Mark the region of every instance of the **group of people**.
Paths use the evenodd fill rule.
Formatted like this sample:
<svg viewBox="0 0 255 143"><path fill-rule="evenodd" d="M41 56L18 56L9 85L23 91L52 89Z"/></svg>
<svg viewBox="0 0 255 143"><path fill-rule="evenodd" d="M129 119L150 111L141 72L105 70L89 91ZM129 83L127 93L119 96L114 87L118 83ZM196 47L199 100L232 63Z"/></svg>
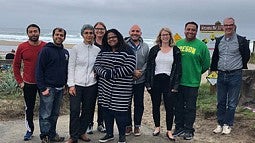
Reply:
<svg viewBox="0 0 255 143"><path fill-rule="evenodd" d="M115 119L120 137L117 143L126 143L126 136L132 133L136 136L141 136L141 125L144 108L144 92L145 86L151 97L152 105L152 112L155 128L152 135L157 137L160 133L160 106L163 98L166 114L167 138L173 142L178 135L188 141L193 138L195 130L193 126L196 116L196 103L202 74L210 68L210 55L206 44L197 38L198 25L194 22L186 22L184 29L185 38L175 42L170 28L162 28L157 35L155 45L150 48L143 40L140 25L134 25L130 28L128 37L124 38L118 30L114 29L107 30L104 23L98 22L93 26L89 24L83 25L81 29L82 42L76 45L68 52L63 45L67 32L62 28L55 28L52 34L53 42L46 43L39 40L40 30L39 26L32 24L27 27L28 41L20 44L17 49L13 64L14 74L18 84L23 89L26 108L25 116L27 131L23 140L30 140L34 130L33 113L37 92L39 92L40 101L39 112L40 137L43 143L49 143L50 141L61 142L66 140L56 132L56 125L59 114L60 106L66 86L70 97L70 114L69 131L70 137L65 143L77 143L79 139L86 142L90 142L88 135L92 133L96 101L98 106L98 131L106 134L98 142L107 142L114 139L113 129ZM217 39L215 49L212 58L211 71L218 71L217 96L218 101L217 110L218 125L213 133L229 134L233 125L235 111L239 98L242 69L247 67L247 63L250 57L249 45L246 39L236 34L236 26L233 18L225 18L224 23L225 35ZM132 117L132 98L134 107L134 117ZM172 127L175 122L175 128L172 132ZM23 61L23 69L21 65Z"/></svg>

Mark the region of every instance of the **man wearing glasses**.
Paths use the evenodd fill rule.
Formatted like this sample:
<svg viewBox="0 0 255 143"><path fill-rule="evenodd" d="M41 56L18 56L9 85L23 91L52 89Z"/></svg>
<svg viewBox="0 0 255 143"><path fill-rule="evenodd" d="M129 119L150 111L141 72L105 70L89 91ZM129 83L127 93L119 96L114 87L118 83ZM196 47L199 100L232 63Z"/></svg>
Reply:
<svg viewBox="0 0 255 143"><path fill-rule="evenodd" d="M217 127L213 131L214 133L229 134L233 125L234 120L234 116L240 93L242 77L242 69L247 69L247 63L250 58L250 53L249 44L245 37L239 36L241 35L236 34L236 29L235 20L230 17L224 19L224 30L225 34L222 36L216 39L215 48L213 53L211 67L211 71L218 71L217 88L217 117L218 123Z"/></svg>

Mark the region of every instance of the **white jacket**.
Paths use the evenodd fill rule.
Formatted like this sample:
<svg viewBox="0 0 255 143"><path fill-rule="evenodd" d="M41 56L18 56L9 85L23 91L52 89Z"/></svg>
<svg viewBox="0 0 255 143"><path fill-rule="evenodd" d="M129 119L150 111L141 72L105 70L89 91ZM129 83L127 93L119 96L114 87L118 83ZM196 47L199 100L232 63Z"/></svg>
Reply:
<svg viewBox="0 0 255 143"><path fill-rule="evenodd" d="M70 51L70 55L68 67L68 78L67 83L69 87L77 85L85 87L93 85L97 83L93 69L94 64L97 56L101 49L93 44L91 45L86 45L86 44L82 42L82 43L75 45Z"/></svg>

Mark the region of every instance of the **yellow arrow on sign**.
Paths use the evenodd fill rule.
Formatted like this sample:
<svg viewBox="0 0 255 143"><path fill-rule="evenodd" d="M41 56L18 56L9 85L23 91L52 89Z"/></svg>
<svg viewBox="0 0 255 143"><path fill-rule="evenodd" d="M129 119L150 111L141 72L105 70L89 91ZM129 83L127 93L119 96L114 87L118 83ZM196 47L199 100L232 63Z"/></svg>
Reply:
<svg viewBox="0 0 255 143"><path fill-rule="evenodd" d="M173 36L175 42L177 42L177 41L182 39L180 35L177 33Z"/></svg>

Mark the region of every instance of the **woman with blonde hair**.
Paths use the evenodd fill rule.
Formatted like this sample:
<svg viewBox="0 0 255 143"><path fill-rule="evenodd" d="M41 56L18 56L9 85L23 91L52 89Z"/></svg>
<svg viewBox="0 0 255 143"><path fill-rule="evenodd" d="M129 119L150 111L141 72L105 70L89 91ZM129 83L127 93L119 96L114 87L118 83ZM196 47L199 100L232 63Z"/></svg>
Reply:
<svg viewBox="0 0 255 143"><path fill-rule="evenodd" d="M163 99L166 112L166 119L167 131L166 135L169 140L173 141L175 140L172 134L172 128L174 112L173 108L174 101L173 103L174 97L177 93L181 75L181 53L179 49L175 44L173 38L172 33L169 28L162 28L159 33L156 39L156 45L151 48L149 53L146 72L146 87L151 96L152 104L152 110L155 127L153 134L153 136L158 136L160 133L160 108L162 96L163 94ZM164 83L163 85L160 83Z"/></svg>

